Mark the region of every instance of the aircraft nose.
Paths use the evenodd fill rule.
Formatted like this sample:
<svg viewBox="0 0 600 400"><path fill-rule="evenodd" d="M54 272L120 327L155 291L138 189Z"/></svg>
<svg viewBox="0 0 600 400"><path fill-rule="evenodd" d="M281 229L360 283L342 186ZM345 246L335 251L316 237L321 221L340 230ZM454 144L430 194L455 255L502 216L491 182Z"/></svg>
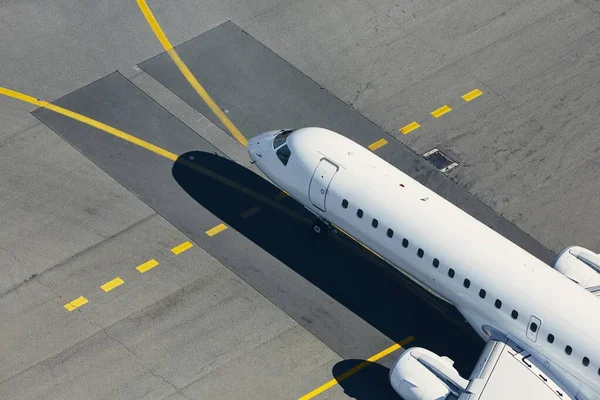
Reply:
<svg viewBox="0 0 600 400"><path fill-rule="evenodd" d="M262 153L271 145L273 138L280 130L275 131L270 131L262 133L251 138L248 142L248 151L249 155L253 162L257 162L263 155Z"/></svg>

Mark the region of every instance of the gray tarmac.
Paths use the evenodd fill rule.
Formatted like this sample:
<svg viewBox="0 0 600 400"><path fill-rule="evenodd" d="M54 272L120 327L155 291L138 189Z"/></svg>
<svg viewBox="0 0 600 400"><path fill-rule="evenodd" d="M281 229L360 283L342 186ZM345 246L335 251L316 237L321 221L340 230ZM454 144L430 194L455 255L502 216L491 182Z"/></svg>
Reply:
<svg viewBox="0 0 600 400"><path fill-rule="evenodd" d="M414 344L451 356L466 376L483 346L456 312L344 237L314 238L306 221L309 216L291 199L285 198L250 165L244 150L219 124L163 52L134 1L73 2L0 2L0 86L52 101L174 152L185 162L173 162L83 124L15 100L0 97L0 349L0 398L37 399L173 399L298 398L395 342L414 335ZM312 125L331 127L366 146L384 136L390 142L376 153L547 262L566 245L577 244L600 251L597 227L600 220L599 50L600 4L596 1L449 1L435 2L365 1L148 1L151 9L186 64L247 137L268 129ZM388 367L398 353L393 353L316 398L395 398L387 384ZM437 146L460 163L445 177L419 156ZM63 305L82 295L90 302L69 313ZM105 294L99 286L119 276L126 283ZM135 267L152 258L160 264L141 275ZM477 87L484 95L468 103L459 96ZM195 246L176 256L170 249L189 239ZM223 221L229 228L211 238L204 232ZM447 103L453 111L437 119L429 113ZM416 120L422 126L405 136L398 129Z"/></svg>

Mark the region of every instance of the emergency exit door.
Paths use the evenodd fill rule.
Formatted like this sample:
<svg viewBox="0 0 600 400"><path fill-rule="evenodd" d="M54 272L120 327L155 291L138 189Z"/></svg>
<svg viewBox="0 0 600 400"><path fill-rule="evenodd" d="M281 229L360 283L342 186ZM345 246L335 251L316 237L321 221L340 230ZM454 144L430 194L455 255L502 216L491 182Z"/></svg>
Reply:
<svg viewBox="0 0 600 400"><path fill-rule="evenodd" d="M528 325L527 328L527 337L534 342L536 342L538 333L541 327L542 321L538 318L536 316L532 315Z"/></svg>
<svg viewBox="0 0 600 400"><path fill-rule="evenodd" d="M338 166L325 159L321 159L321 160L314 172L309 185L309 198L312 204L320 210L325 212L326 210L325 202L329 186L335 174L338 170Z"/></svg>

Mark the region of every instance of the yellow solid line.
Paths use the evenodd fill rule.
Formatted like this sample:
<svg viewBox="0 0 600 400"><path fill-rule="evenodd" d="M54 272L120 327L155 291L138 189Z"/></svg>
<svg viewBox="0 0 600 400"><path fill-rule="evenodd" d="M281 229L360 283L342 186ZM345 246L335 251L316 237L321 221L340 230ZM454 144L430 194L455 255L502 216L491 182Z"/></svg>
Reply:
<svg viewBox="0 0 600 400"><path fill-rule="evenodd" d="M145 0L137 0L138 5L151 28L163 47L168 53L172 60L186 79L221 122L240 144L246 147L248 142L241 132L237 128L225 114L191 72L175 50L164 33L147 4Z"/></svg>
<svg viewBox="0 0 600 400"><path fill-rule="evenodd" d="M370 358L330 381L309 393L299 398L299 400L306 400L311 399L327 390L353 375L357 372L374 362L384 357L406 345L414 340L414 337L410 336L378 353Z"/></svg>
<svg viewBox="0 0 600 400"><path fill-rule="evenodd" d="M87 303L88 303L88 299L83 296L80 296L80 297L64 305L65 309L69 310L67 311L72 311L78 308Z"/></svg>
<svg viewBox="0 0 600 400"><path fill-rule="evenodd" d="M143 140L122 131L100 122L69 110L15 91L0 87L0 94L44 108L91 126L131 143L164 157L172 161L178 162L195 171L218 181L269 205L274 208L278 209L295 219L303 223L308 224L312 223L312 220L285 207L267 197L256 192L230 179L216 173L206 168L185 159L179 157L175 154Z"/></svg>
<svg viewBox="0 0 600 400"><path fill-rule="evenodd" d="M222 223L206 231L206 234L211 237L227 229L227 226L224 224Z"/></svg>
<svg viewBox="0 0 600 400"><path fill-rule="evenodd" d="M123 284L125 282L119 277L116 278L102 285L101 288L103 290L106 292L108 292L119 286Z"/></svg>
<svg viewBox="0 0 600 400"><path fill-rule="evenodd" d="M47 102L38 100L30 96L25 95L21 93L0 87L0 94L1 94L48 109L57 113L73 119L96 128L136 145L137 145L173 161L176 161L178 157L177 155L152 144L122 131L100 122L82 115Z"/></svg>
<svg viewBox="0 0 600 400"><path fill-rule="evenodd" d="M154 259L152 259L136 267L137 270L141 273L147 272L149 270L155 267L160 264Z"/></svg>
<svg viewBox="0 0 600 400"><path fill-rule="evenodd" d="M432 113L430 114L436 118L438 118L452 110L448 105L445 105L431 112Z"/></svg>
<svg viewBox="0 0 600 400"><path fill-rule="evenodd" d="M416 129L420 127L420 124L415 121L399 129L402 134L407 134Z"/></svg>
<svg viewBox="0 0 600 400"><path fill-rule="evenodd" d="M468 102L478 97L483 94L479 89L475 89L461 96L463 100L467 101Z"/></svg>
<svg viewBox="0 0 600 400"><path fill-rule="evenodd" d="M187 250L192 247L193 247L193 244L191 242L187 241L171 249L171 252L176 255L177 255Z"/></svg>
<svg viewBox="0 0 600 400"><path fill-rule="evenodd" d="M285 191L282 190L282 191L278 193L275 197L275 200L279 201L289 196L289 194Z"/></svg>
<svg viewBox="0 0 600 400"><path fill-rule="evenodd" d="M248 218L252 216L260 211L260 208L256 206L254 207L253 207L240 214L242 218Z"/></svg>
<svg viewBox="0 0 600 400"><path fill-rule="evenodd" d="M368 148L372 151L374 151L382 147L388 143L389 142L385 139L383 138L369 145Z"/></svg>

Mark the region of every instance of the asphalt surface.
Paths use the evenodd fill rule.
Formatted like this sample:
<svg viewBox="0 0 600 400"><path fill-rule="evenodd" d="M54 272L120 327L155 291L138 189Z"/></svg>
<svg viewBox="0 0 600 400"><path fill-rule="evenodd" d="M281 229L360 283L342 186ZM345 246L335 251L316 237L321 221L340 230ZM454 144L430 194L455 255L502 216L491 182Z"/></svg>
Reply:
<svg viewBox="0 0 600 400"><path fill-rule="evenodd" d="M0 325L1 341L0 398L156 398L298 398L395 342L412 334L415 344L452 357L467 376L482 346L456 312L342 236L314 237L305 221L308 216L293 200L284 197L249 164L244 150L220 125L162 50L135 2L78 3L57 1L40 3L0 2L0 85L51 101L148 141L181 156L176 163L96 129L45 110L0 97ZM547 262L565 245L577 244L599 251L597 227L600 220L599 49L600 5L597 1L423 2L313 1L190 2L149 1L152 10L184 61L234 123L249 137L272 128L317 125L332 128L366 146L383 137L389 142L375 152ZM393 353L318 396L322 398L395 398L387 383L387 369L397 354ZM445 177L419 156L437 146L460 164ZM90 301L69 313L63 305L83 295ZM119 276L125 283L105 294L99 286ZM151 258L160 264L141 275L135 268ZM169 250L188 239L194 246L177 256ZM447 103L453 111L435 119L430 113ZM484 94L467 103L460 96L476 88ZM415 120L421 127L404 136L398 130ZM229 228L211 237L205 232L222 222Z"/></svg>

